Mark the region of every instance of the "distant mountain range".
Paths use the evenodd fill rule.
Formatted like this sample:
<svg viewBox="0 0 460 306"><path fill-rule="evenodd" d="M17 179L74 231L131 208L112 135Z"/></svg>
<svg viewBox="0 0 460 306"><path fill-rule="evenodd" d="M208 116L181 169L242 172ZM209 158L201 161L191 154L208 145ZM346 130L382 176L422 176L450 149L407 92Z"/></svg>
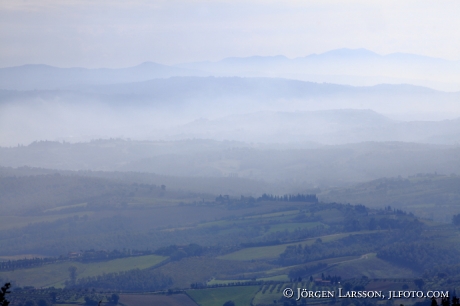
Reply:
<svg viewBox="0 0 460 306"><path fill-rule="evenodd" d="M323 82L357 86L368 86L385 83L392 84L410 84L448 91L460 91L460 62L402 53L396 53L382 56L365 49L339 49L320 54L314 54L304 57L289 59L284 56L255 56L243 58L227 58L217 62L201 62L185 63L171 66L148 62L133 67L117 69L58 68L44 65L27 65L0 69L0 89L9 90L48 90L76 88L81 86L137 82L160 78L167 78L175 76L264 77L283 78L314 82Z"/></svg>
<svg viewBox="0 0 460 306"><path fill-rule="evenodd" d="M218 76L274 77L278 77L316 82L325 82L358 86L369 86L383 83L394 84L410 84L429 87L440 90L453 91L460 91L460 61L452 61L404 53L395 53L387 55L380 55L365 49L339 49L319 54L314 54L304 57L289 59L283 56L263 57L257 56L242 58L229 58L216 62L200 62L180 64L176 67L199 70Z"/></svg>
<svg viewBox="0 0 460 306"><path fill-rule="evenodd" d="M138 139L165 139L204 138L258 142L311 142L327 144L367 141L405 141L450 144L459 143L459 124L460 110L460 62L406 54L393 54L382 56L364 49L341 49L290 60L283 56L266 57L227 58L217 62L199 62L170 66L147 62L134 67L119 69L58 68L44 65L29 65L0 69L0 145L9 145L47 139L78 141L110 137L132 137ZM451 85L459 87L454 93L432 89ZM448 120L436 123L424 121ZM410 124L399 121L417 121ZM431 87L418 86L423 83Z"/></svg>
<svg viewBox="0 0 460 306"><path fill-rule="evenodd" d="M411 85L379 85L368 87L357 87L325 83L321 84L310 82L277 78L206 77L174 77L138 82L101 85L82 85L69 89L20 91L0 90L0 104L25 104L32 103L36 105L48 101L52 103L76 103L80 105L88 103L130 108L134 106L153 108L169 111L185 112L191 115L190 118L211 117L220 117L237 113L244 113L262 111L307 111L337 109L371 109L377 112L387 114L408 114L417 112L427 114L427 119L436 119L439 112L441 118L451 118L460 117L460 92L448 93ZM409 119L424 119L424 117L405 116Z"/></svg>

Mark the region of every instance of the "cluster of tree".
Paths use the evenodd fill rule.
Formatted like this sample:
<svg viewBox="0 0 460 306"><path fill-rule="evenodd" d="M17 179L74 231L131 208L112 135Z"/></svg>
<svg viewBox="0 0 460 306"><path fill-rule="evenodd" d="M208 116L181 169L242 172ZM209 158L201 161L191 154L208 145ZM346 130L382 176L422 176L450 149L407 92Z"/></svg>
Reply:
<svg viewBox="0 0 460 306"><path fill-rule="evenodd" d="M157 249L154 253L155 254L163 256L169 256L171 260L176 261L186 257L199 256L203 255L203 254L206 250L207 249L197 244L190 244L184 246L170 245L170 246Z"/></svg>
<svg viewBox="0 0 460 306"><path fill-rule="evenodd" d="M19 269L24 269L66 261L72 261L89 262L110 260L119 258L148 255L152 254L152 251L148 250L127 250L125 249L121 251L117 250L108 251L106 250L97 250L91 249L89 250L85 250L81 252L72 252L66 255L62 255L58 257L28 258L15 260L11 260L0 262L0 271L13 271Z"/></svg>
<svg viewBox="0 0 460 306"><path fill-rule="evenodd" d="M6 299L6 295L10 293L10 291L8 291L11 286L11 284L10 283L6 283L3 287L0 288L0 300L1 306L7 306L9 305L9 301Z"/></svg>
<svg viewBox="0 0 460 306"><path fill-rule="evenodd" d="M284 266L287 266L305 263L312 261L329 258L344 256L357 255L369 252L373 250L374 246L368 243L364 244L359 242L348 246L343 239L331 243L316 243L311 246L305 245L303 248L300 244L296 246L288 246L282 254L278 257L277 263Z"/></svg>
<svg viewBox="0 0 460 306"><path fill-rule="evenodd" d="M302 194L292 195L288 194L281 196L271 195L267 194L263 194L263 195L255 200L260 201L272 201L293 202L303 202L318 203L318 199L316 195L317 194Z"/></svg>
<svg viewBox="0 0 460 306"><path fill-rule="evenodd" d="M117 305L120 297L115 293L107 294L97 293L94 288L90 289L61 288L59 289L53 287L40 289L30 288L22 288L14 286L14 288L9 295L8 300L12 303L9 305L22 306L49 306L59 304L71 304L76 302L74 301L84 299L86 305ZM101 304L98 303L102 300Z"/></svg>
<svg viewBox="0 0 460 306"><path fill-rule="evenodd" d="M416 219L412 218L389 218L385 216L379 216L367 218L363 218L359 219L352 215L349 219L345 219L343 223L343 230L346 231L376 230L379 229L406 229L412 232L419 232L424 226L424 224Z"/></svg>
<svg viewBox="0 0 460 306"><path fill-rule="evenodd" d="M58 173L53 174L35 175L28 176L0 177L0 203L11 212L18 212L32 214L59 214L86 210L111 209L123 207L134 196L157 197L164 195L166 185L146 184L140 184L134 183L130 184L108 179L76 175L62 175ZM73 206L71 205L87 203L87 206Z"/></svg>
<svg viewBox="0 0 460 306"><path fill-rule="evenodd" d="M30 268L44 265L54 263L60 260L60 259L52 257L47 257L45 258L35 258L27 259L11 260L0 262L0 271L9 271L13 270L18 269Z"/></svg>
<svg viewBox="0 0 460 306"><path fill-rule="evenodd" d="M84 297L85 303L85 305L90 306L94 306L101 305L102 300L99 299L92 296L86 296ZM107 303L104 303L104 305L118 305L119 299L119 295L115 293L110 296L108 296L106 297Z"/></svg>
<svg viewBox="0 0 460 306"><path fill-rule="evenodd" d="M318 263L313 265L302 267L304 268L296 268L289 271L288 276L291 279L295 279L304 278L310 276L315 273L322 270L326 269L328 265L327 263Z"/></svg>
<svg viewBox="0 0 460 306"><path fill-rule="evenodd" d="M115 273L110 273L92 277L81 278L77 280L73 288L77 289L94 288L108 290L118 291L118 290L134 292L142 292L162 290L170 287L173 283L172 279L157 271L150 269L141 270L137 269Z"/></svg>
<svg viewBox="0 0 460 306"><path fill-rule="evenodd" d="M441 301L441 306L460 306L460 300L457 296L456 298L455 293L452 297L452 301L450 298L451 295L449 295L449 297L442 298ZM414 306L437 306L439 305L437 300L433 298L431 299L432 300L428 299L424 301L415 303Z"/></svg>
<svg viewBox="0 0 460 306"><path fill-rule="evenodd" d="M110 260L118 258L122 258L136 256L149 255L153 253L149 250L137 250L125 249L121 251L116 249L111 251L103 250L97 250L92 249L88 250L85 250L78 254L73 260L84 262L90 262L97 261Z"/></svg>
<svg viewBox="0 0 460 306"><path fill-rule="evenodd" d="M277 263L286 266L304 263L317 260L345 256L360 255L372 252L376 252L391 245L396 241L409 241L412 237L411 233L404 234L405 230L402 229L389 232L380 232L369 234L361 234L351 235L335 241L327 242L323 242L319 239L312 245L307 245L287 246L284 252L278 258ZM385 255L380 255L382 259Z"/></svg>
<svg viewBox="0 0 460 306"><path fill-rule="evenodd" d="M377 257L399 265L407 267L419 272L422 272L435 269L438 270L443 266L457 265L460 252L458 249L449 245L448 246L440 245L423 241L416 241L414 242L399 242L390 244L380 249L377 253Z"/></svg>
<svg viewBox="0 0 460 306"><path fill-rule="evenodd" d="M236 199L232 199L229 195L220 195L214 199L215 201L221 203L226 203L231 204L238 203L244 203L249 204L257 202L266 201L292 202L301 202L318 203L318 199L316 194L300 194L294 195L288 194L281 196L273 195L264 193L259 198L241 196L240 200Z"/></svg>

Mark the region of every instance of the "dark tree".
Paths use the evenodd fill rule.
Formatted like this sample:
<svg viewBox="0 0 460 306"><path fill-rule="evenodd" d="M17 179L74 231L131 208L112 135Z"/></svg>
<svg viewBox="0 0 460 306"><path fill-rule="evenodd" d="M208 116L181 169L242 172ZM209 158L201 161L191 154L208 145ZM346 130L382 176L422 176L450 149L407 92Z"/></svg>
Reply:
<svg viewBox="0 0 460 306"><path fill-rule="evenodd" d="M56 298L57 296L56 292L51 292L50 294L51 300L52 298L53 303L56 302Z"/></svg>
<svg viewBox="0 0 460 306"><path fill-rule="evenodd" d="M444 306L450 306L450 300L447 296L446 298L442 298L441 305Z"/></svg>
<svg viewBox="0 0 460 306"><path fill-rule="evenodd" d="M116 306L118 303L119 299L119 295L114 293L113 295L112 293L111 299L111 303L115 304Z"/></svg>
<svg viewBox="0 0 460 306"><path fill-rule="evenodd" d="M71 286L75 286L76 282L76 272L77 268L75 266L71 266L68 268L70 280L70 284Z"/></svg>
<svg viewBox="0 0 460 306"><path fill-rule="evenodd" d="M225 306L235 306L235 303L232 301L230 300L226 302L222 305Z"/></svg>
<svg viewBox="0 0 460 306"><path fill-rule="evenodd" d="M1 286L0 293L0 306L7 306L11 303L6 299L6 294L8 294L11 292L7 290L11 287L11 285L10 283L6 283L2 288Z"/></svg>
<svg viewBox="0 0 460 306"><path fill-rule="evenodd" d="M87 296L84 297L85 303L85 305L91 306L95 306L99 304L98 303L97 301L92 299L91 297Z"/></svg>

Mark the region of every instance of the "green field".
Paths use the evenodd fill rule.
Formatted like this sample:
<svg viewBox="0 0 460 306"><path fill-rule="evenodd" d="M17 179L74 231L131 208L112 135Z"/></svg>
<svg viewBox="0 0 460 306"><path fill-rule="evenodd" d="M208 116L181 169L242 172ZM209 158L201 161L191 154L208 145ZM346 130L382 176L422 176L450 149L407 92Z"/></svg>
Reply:
<svg viewBox="0 0 460 306"><path fill-rule="evenodd" d="M164 295L142 294L121 294L120 297L120 302L119 304L127 306L150 306L154 305L169 306L196 306L196 304L190 298L190 297L184 294Z"/></svg>
<svg viewBox="0 0 460 306"><path fill-rule="evenodd" d="M197 226L200 227L231 227L241 225L254 225L255 220L260 221L267 221L268 218L271 221L284 222L289 220L295 215L299 213L299 210L289 210L285 211L249 216L231 220L221 220L202 223ZM304 226L309 223L293 223L291 222L283 224L277 224L273 226L274 230L270 232L274 232L282 230L284 231L285 227L289 230L293 230L296 228L309 228ZM318 222L314 222L314 227L320 223Z"/></svg>
<svg viewBox="0 0 460 306"><path fill-rule="evenodd" d="M303 288L307 288L311 287L306 284L308 283L287 283L283 284L278 284L266 285L262 286L261 290L256 294L253 300L253 305L257 306L258 305L272 305L275 299L277 301L282 298L282 290L285 288L295 288L298 286ZM278 303L281 305L283 303Z"/></svg>
<svg viewBox="0 0 460 306"><path fill-rule="evenodd" d="M333 275L340 275L344 278L353 278L363 276L379 279L384 278L416 278L421 276L414 273L414 271L404 267L396 266L386 261L377 258L375 254L366 254L357 259L345 261L329 268L325 270L325 273Z"/></svg>
<svg viewBox="0 0 460 306"><path fill-rule="evenodd" d="M209 286L218 285L223 285L221 284L227 285L231 283L235 283L242 282L240 283L249 282L249 280L245 280L231 279L221 280L217 279L213 279L207 282L208 287Z"/></svg>
<svg viewBox="0 0 460 306"><path fill-rule="evenodd" d="M87 207L87 203L86 202L84 203L69 205L60 206L53 208L44 210L44 212L55 212L60 211L64 209L73 208L83 207Z"/></svg>
<svg viewBox="0 0 460 306"><path fill-rule="evenodd" d="M12 271L0 272L0 278L9 280L13 280L20 286L49 287L49 286L62 287L65 281L69 279L69 267L74 265L77 269L77 278L87 277L100 275L104 273L119 272L134 269L145 269L155 265L166 259L166 257L154 255L146 255L148 256L131 257L111 260L103 262L83 263L71 261L46 265L39 267L27 269L23 269Z"/></svg>
<svg viewBox="0 0 460 306"><path fill-rule="evenodd" d="M282 231L287 231L291 232L297 230L303 230L313 228L321 225L325 227L326 228L328 228L328 226L320 222L306 222L304 223L284 223L278 224L271 226L268 232L266 233L272 233Z"/></svg>
<svg viewBox="0 0 460 306"><path fill-rule="evenodd" d="M289 278L287 274L280 274L282 275L278 275L267 277L265 277L257 279L257 280L268 281L280 281L285 282L289 281Z"/></svg>
<svg viewBox="0 0 460 306"><path fill-rule="evenodd" d="M299 213L299 210L285 210L287 211L282 211L280 212L263 214L252 216L246 217L247 219L256 218L265 218L282 217L291 215L295 215Z"/></svg>
<svg viewBox="0 0 460 306"><path fill-rule="evenodd" d="M297 265L282 267L276 268L269 270L265 271L267 277L261 278L257 280L288 280L287 274L290 270L307 266L312 266L319 263L325 263L330 266L359 259L362 256L345 256L343 257L338 257L319 260L314 261L310 261L310 262Z"/></svg>
<svg viewBox="0 0 460 306"><path fill-rule="evenodd" d="M188 290L187 293L198 305L203 306L218 306L222 305L227 301L232 300L236 306L243 306L250 305L253 298L259 289L259 286L237 286L233 287L229 287L211 289L193 290Z"/></svg>
<svg viewBox="0 0 460 306"><path fill-rule="evenodd" d="M317 238L311 238L304 241L300 242L284 244L269 246L255 247L247 248L228 254L218 257L219 259L232 260L240 260L245 261L250 260L269 259L278 257L282 253L284 252L287 246L293 246L301 244L302 246L309 245L313 244ZM351 234L351 233L347 234L339 234L323 236L320 238L325 242L336 240L342 238Z"/></svg>
<svg viewBox="0 0 460 306"><path fill-rule="evenodd" d="M85 215L91 216L95 213L90 211L83 212L65 214L51 215L29 216L0 216L0 230L6 230L14 228L18 228L26 226L35 223L46 222L50 222L75 216L83 217Z"/></svg>

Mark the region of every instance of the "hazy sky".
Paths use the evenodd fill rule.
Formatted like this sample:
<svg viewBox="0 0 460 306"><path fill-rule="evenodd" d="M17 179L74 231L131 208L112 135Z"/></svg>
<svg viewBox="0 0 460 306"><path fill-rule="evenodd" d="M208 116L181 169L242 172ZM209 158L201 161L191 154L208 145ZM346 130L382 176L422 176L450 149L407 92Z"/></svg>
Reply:
<svg viewBox="0 0 460 306"><path fill-rule="evenodd" d="M232 56L271 55L283 55L292 58L339 48L365 48L381 54L401 52L418 54L460 61L460 0L370 1L329 1L325 0L301 1L211 0L165 0L148 1L136 0L40 0L0 0L0 68L30 63L55 65L61 67L79 66L88 67L126 67L149 61L170 64L192 61L217 60Z"/></svg>

